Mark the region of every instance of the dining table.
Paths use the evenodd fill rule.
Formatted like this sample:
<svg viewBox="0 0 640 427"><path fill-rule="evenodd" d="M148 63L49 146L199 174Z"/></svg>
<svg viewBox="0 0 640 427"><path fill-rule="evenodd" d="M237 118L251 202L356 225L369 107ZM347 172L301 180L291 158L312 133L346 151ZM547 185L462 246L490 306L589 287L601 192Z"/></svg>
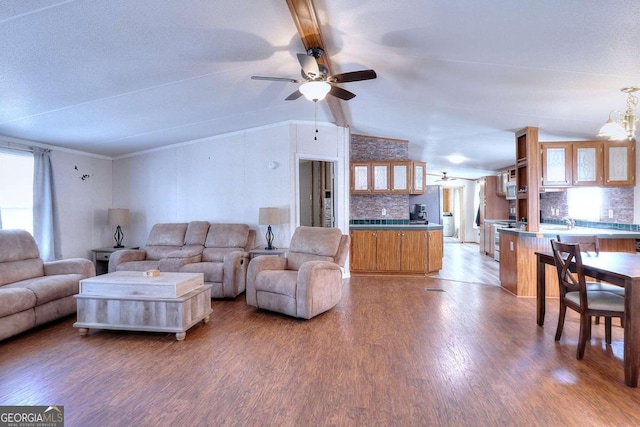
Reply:
<svg viewBox="0 0 640 427"><path fill-rule="evenodd" d="M624 317L624 349L623 353L624 375L625 384L630 387L637 387L640 362L640 255L626 252L595 252L581 253L584 275L625 288ZM545 294L546 286L545 265L555 265L553 251L547 252L536 252L537 291L536 295L537 303L537 323L540 327L544 325L546 299Z"/></svg>

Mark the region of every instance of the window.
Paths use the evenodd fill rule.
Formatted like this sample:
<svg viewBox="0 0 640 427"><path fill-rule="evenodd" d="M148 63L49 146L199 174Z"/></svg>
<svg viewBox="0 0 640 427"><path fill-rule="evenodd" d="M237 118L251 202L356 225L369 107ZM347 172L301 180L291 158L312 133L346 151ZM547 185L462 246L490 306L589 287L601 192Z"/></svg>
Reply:
<svg viewBox="0 0 640 427"><path fill-rule="evenodd" d="M23 229L33 233L33 172L34 164L33 155L28 152L4 150L0 149L0 228L5 229Z"/></svg>
<svg viewBox="0 0 640 427"><path fill-rule="evenodd" d="M583 187L579 188L571 188L567 189L568 214L570 218L588 221L600 221L601 208L602 204L602 193L603 189L598 187Z"/></svg>

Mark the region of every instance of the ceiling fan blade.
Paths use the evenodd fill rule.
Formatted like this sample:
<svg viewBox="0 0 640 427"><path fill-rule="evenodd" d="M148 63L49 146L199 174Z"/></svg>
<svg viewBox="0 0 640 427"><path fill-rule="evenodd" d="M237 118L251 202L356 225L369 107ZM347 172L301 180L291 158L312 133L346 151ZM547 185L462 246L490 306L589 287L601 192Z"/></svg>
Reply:
<svg viewBox="0 0 640 427"><path fill-rule="evenodd" d="M329 77L328 80L333 82L340 83L359 81L373 79L377 77L376 72L372 69L367 70L363 70L357 71L338 74Z"/></svg>
<svg viewBox="0 0 640 427"><path fill-rule="evenodd" d="M317 78L321 76L318 64L315 58L306 54L302 54L298 53L297 57L304 73L306 75L312 80Z"/></svg>
<svg viewBox="0 0 640 427"><path fill-rule="evenodd" d="M329 94L343 100L349 100L355 97L356 96L355 94L344 89L340 87L332 85Z"/></svg>
<svg viewBox="0 0 640 427"><path fill-rule="evenodd" d="M298 90L296 90L296 91L290 94L285 100L295 100L302 96L302 93Z"/></svg>
<svg viewBox="0 0 640 427"><path fill-rule="evenodd" d="M300 81L296 79L289 78L273 77L255 76L251 76L251 79L256 80L277 81L283 81L293 83L299 83Z"/></svg>

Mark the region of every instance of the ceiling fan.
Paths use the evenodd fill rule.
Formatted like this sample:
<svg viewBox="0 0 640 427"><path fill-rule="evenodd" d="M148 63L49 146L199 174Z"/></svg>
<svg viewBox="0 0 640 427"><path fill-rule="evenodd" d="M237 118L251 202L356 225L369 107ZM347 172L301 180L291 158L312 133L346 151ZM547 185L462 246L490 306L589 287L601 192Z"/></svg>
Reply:
<svg viewBox="0 0 640 427"><path fill-rule="evenodd" d="M325 52L322 48L315 47L308 49L307 54L296 54L301 67L301 71L302 79L297 79L281 77L273 77L251 76L251 79L257 80L280 81L295 83L302 83L297 90L288 96L285 100L294 100L303 95L309 100L314 101L321 100L328 94L343 100L349 100L355 97L355 94L340 87L335 85L335 83L343 83L373 79L377 77L376 72L372 69L349 72L332 75L328 75L328 68L317 61Z"/></svg>
<svg viewBox="0 0 640 427"><path fill-rule="evenodd" d="M447 174L447 172L442 172L443 175L442 176L440 179L436 180L436 182L444 182L456 180L458 178L450 177Z"/></svg>

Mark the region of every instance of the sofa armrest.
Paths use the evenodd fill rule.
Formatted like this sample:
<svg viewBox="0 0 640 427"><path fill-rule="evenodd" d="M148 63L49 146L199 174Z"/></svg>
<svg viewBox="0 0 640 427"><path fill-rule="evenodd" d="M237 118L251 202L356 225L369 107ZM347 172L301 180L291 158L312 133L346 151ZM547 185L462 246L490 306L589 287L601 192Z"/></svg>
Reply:
<svg viewBox="0 0 640 427"><path fill-rule="evenodd" d="M146 259L146 250L139 250L127 249L125 250L120 250L113 252L110 256L109 260L108 273L115 272L118 265L125 262L134 261L142 261Z"/></svg>
<svg viewBox="0 0 640 427"><path fill-rule="evenodd" d="M298 272L296 297L297 311L299 317L308 319L334 305L340 300L342 293L342 271L339 265L333 262L325 261L309 261L302 264Z"/></svg>
<svg viewBox="0 0 640 427"><path fill-rule="evenodd" d="M47 262L44 263L44 274L47 276L67 274L79 274L86 278L96 276L95 266L90 260L82 258L69 258L69 259Z"/></svg>
<svg viewBox="0 0 640 427"><path fill-rule="evenodd" d="M181 267L187 264L201 262L202 258L202 254L200 252L188 251L174 251L169 254L168 257L161 259L158 263L158 267L161 271L170 272L179 272Z"/></svg>
<svg viewBox="0 0 640 427"><path fill-rule="evenodd" d="M246 285L247 271L250 259L249 258L249 253L245 251L235 251L225 255L223 262L223 281L222 285L223 289L223 294L225 298L234 298L241 293L245 291Z"/></svg>

